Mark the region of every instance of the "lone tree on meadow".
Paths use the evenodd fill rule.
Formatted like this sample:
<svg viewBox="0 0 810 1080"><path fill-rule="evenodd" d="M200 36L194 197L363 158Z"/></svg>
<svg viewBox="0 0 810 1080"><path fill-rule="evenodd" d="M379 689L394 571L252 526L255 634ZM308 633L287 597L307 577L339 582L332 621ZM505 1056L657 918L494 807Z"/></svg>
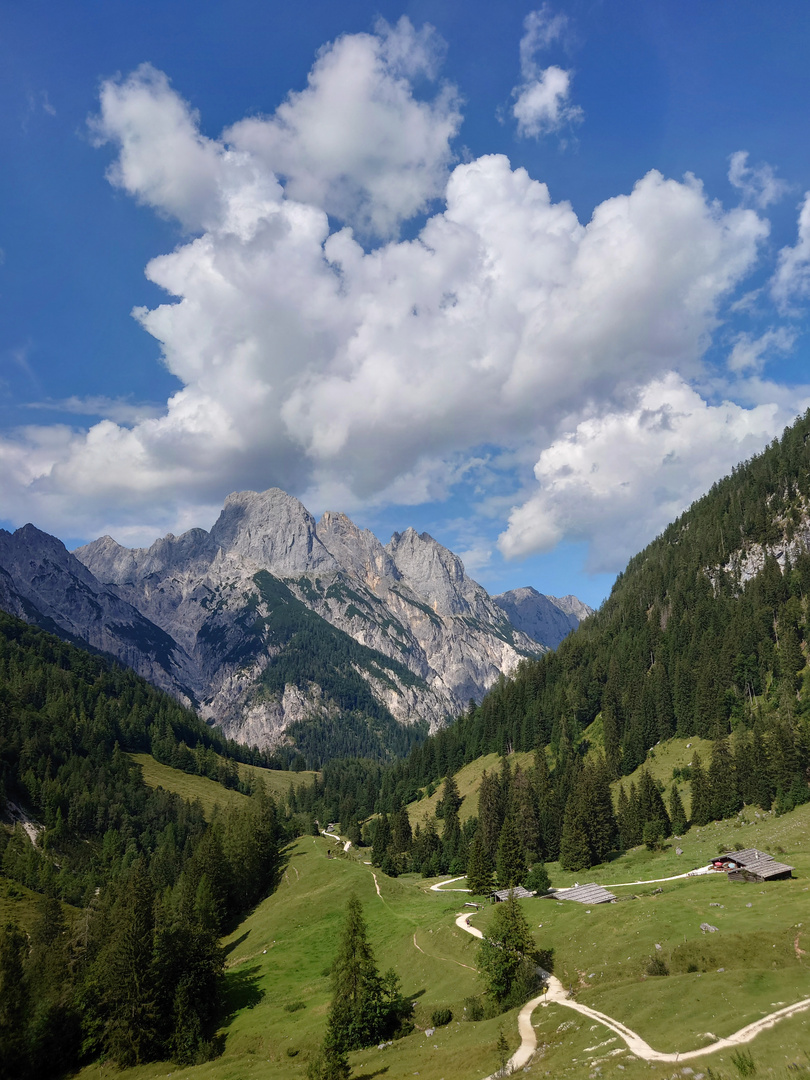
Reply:
<svg viewBox="0 0 810 1080"><path fill-rule="evenodd" d="M488 938L481 941L478 954L480 972L486 983L486 992L499 1006L508 1007L520 1004L531 995L538 983L537 966L537 954L533 938L524 914L514 895L510 892L507 900L497 905Z"/></svg>
<svg viewBox="0 0 810 1080"><path fill-rule="evenodd" d="M324 1043L324 1057L335 1064L348 1051L367 1047L391 1037L400 1029L410 1013L412 1007L401 995L398 979L393 969L381 976L376 966L359 900L352 894L347 905L346 916L337 956L332 967L332 1000Z"/></svg>

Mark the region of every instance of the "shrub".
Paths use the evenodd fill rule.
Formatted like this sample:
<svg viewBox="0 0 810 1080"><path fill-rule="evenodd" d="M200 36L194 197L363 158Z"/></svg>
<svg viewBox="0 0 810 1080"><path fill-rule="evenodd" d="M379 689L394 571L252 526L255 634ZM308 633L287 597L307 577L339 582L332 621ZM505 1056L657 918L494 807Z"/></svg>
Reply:
<svg viewBox="0 0 810 1080"><path fill-rule="evenodd" d="M669 976L669 969L662 956L657 954L650 957L645 970L647 975L652 976Z"/></svg>
<svg viewBox="0 0 810 1080"><path fill-rule="evenodd" d="M525 887L537 893L546 893L550 888L550 879L544 863L542 862L536 862L531 868L525 882Z"/></svg>
<svg viewBox="0 0 810 1080"><path fill-rule="evenodd" d="M453 1017L452 1011L448 1008L441 1008L433 1011L431 1018L432 1027L439 1027L447 1025L452 1021Z"/></svg>
<svg viewBox="0 0 810 1080"><path fill-rule="evenodd" d="M483 1002L477 997L469 997L464 1000L465 1018L466 1020L474 1022L484 1019L485 1011Z"/></svg>
<svg viewBox="0 0 810 1080"><path fill-rule="evenodd" d="M304 1002L299 1000L295 1000L284 1005L284 1010L291 1013L297 1011L305 1008Z"/></svg>

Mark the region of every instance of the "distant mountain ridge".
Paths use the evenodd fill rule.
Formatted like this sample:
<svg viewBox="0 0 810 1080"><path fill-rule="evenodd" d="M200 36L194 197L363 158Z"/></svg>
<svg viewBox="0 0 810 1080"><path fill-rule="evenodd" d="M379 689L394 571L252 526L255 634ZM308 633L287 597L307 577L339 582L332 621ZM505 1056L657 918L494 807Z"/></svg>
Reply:
<svg viewBox="0 0 810 1080"><path fill-rule="evenodd" d="M263 747L273 746L290 733L298 744L315 745L328 728L333 752L381 752L400 728L423 720L431 731L481 697L501 672L511 673L521 658L538 655L562 639L584 607L575 597L557 602L531 590L511 607L522 612L525 629L510 622L510 611L467 575L460 559L428 535L408 528L385 545L340 513L326 512L318 523L298 500L277 489L231 494L210 533L200 528L156 540L149 548L127 549L107 535L70 553L55 539L29 525L13 534L0 533L0 607L113 654L161 687L190 702L231 737ZM368 727L372 743L355 745L338 730L349 713ZM543 609L545 620L524 614L532 602Z"/></svg>

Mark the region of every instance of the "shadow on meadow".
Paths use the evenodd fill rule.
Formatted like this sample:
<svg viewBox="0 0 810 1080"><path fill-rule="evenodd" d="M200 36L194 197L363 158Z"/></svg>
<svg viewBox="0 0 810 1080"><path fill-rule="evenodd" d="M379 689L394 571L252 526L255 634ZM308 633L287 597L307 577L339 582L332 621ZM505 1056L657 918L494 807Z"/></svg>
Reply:
<svg viewBox="0 0 810 1080"><path fill-rule="evenodd" d="M229 970L226 974L223 997L224 1013L222 1022L223 1026L229 1025L240 1011L254 1008L265 997L265 992L258 987L261 970L258 964Z"/></svg>

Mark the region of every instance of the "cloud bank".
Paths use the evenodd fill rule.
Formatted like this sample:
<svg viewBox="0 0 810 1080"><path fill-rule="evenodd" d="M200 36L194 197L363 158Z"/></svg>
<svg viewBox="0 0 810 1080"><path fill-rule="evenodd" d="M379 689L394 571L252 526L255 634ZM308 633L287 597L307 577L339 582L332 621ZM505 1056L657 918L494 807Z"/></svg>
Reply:
<svg viewBox="0 0 810 1080"><path fill-rule="evenodd" d="M174 251L152 259L145 272L166 293L165 304L132 313L161 346L165 364L182 384L159 415L111 410L87 431L64 425L31 425L0 439L0 488L7 514L71 535L111 532L123 541L142 542L167 529L209 523L227 491L276 485L305 497L314 508L419 502L444 497L483 446L500 447L511 462L538 463L498 543L509 558L544 549L566 537L591 540L593 568L614 568L738 459L758 449L791 418L786 407L762 402L749 409L721 399L712 405L695 390L726 302L757 263L769 225L751 205L727 210L709 199L697 179L673 180L651 170L628 193L605 200L583 224L567 202L553 202L545 185L497 154L456 165L452 143L461 123L458 92L438 79L442 46L430 28L418 31L404 18L394 27L381 23L374 34L345 35L320 51L303 92L292 93L271 116L245 118L214 139L201 134L200 119L164 74L147 65L103 85L92 132L116 154L107 174L111 183L157 213L178 220L187 235ZM561 34L564 25L544 8L527 19L522 49L524 78L552 87L554 77L531 66L536 52ZM770 338L737 338L729 368L735 380L758 375L768 349L790 349L789 334L775 327ZM796 247L783 252L772 289L784 298L805 291L808 261L804 223ZM398 239L401 224L423 215L414 239Z"/></svg>

